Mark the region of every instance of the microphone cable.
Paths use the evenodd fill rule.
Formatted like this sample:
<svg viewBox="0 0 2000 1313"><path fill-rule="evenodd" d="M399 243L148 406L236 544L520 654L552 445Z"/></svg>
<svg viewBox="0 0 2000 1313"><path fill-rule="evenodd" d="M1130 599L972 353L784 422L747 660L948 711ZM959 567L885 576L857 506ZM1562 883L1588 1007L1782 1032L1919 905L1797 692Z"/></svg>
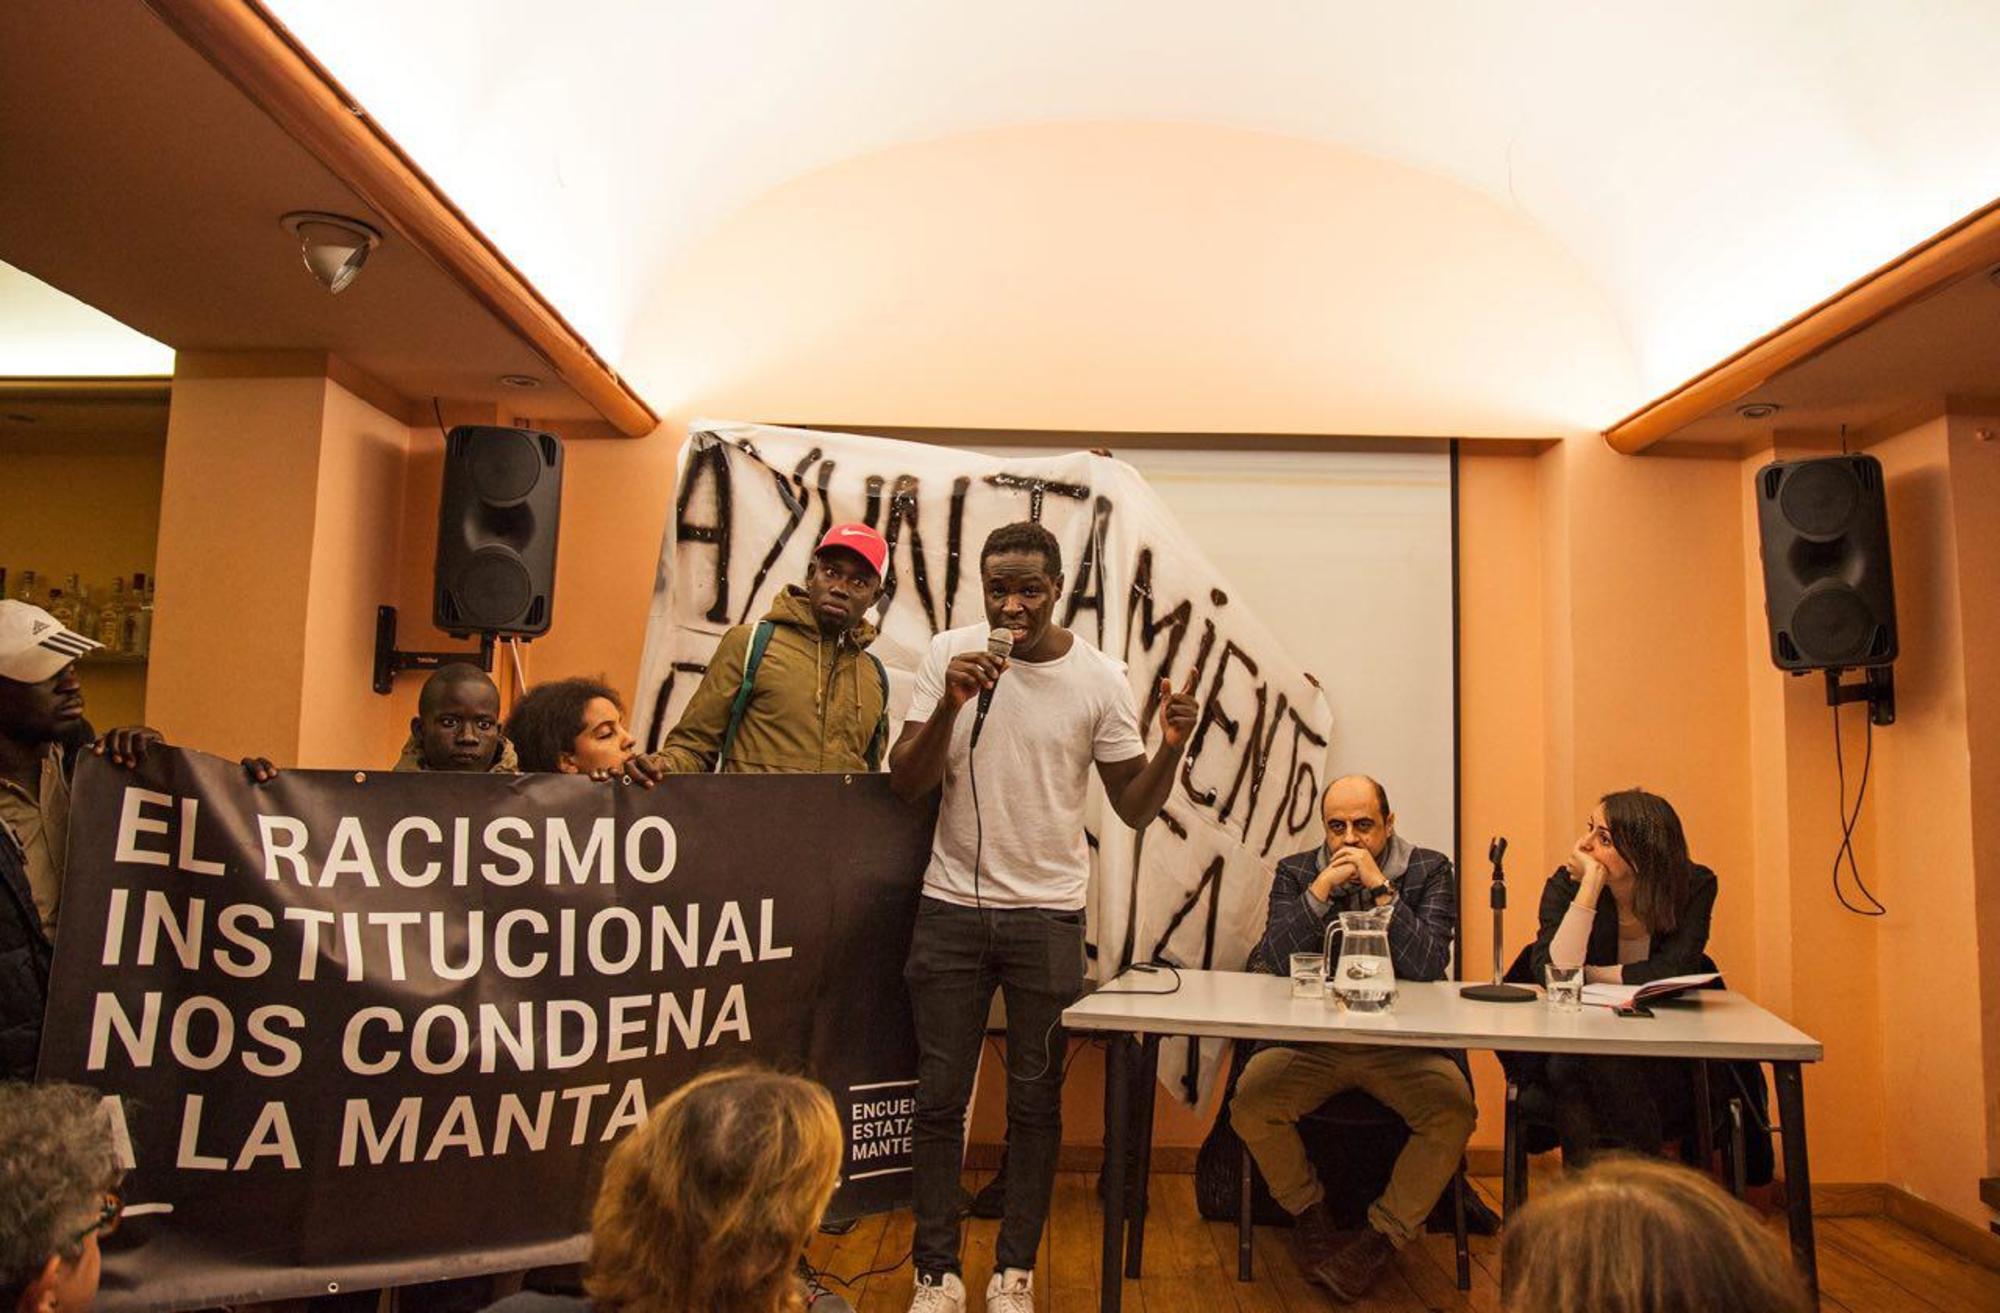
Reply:
<svg viewBox="0 0 2000 1313"><path fill-rule="evenodd" d="M983 814L980 803L976 770L976 751L986 717L990 712L992 697L997 691L997 683L993 688L982 690L984 705L978 708L968 744L968 780L974 808L975 836L973 875L975 910L979 912L986 931L986 943L982 958L990 958L992 947L992 924L987 920L981 888L981 870L983 862ZM989 631L986 642L986 651L1003 659L1010 655L1013 643L1011 631L996 628ZM1005 652L996 652L996 639L1003 634L1005 639Z"/></svg>
<svg viewBox="0 0 2000 1313"><path fill-rule="evenodd" d="M1832 869L1832 885L1838 901L1849 912L1868 917L1887 916L1887 909L1866 885L1853 848L1853 837L1867 792L1872 762L1872 732L1874 725L1872 710L1864 717L1865 748L1858 789L1850 812L1847 802L1846 771L1842 743L1840 705L1836 702L1832 707L1833 732L1839 801L1838 812L1841 840L1834 857ZM1842 884L1842 865L1847 867L1853 885L1866 904L1862 906L1850 899Z"/></svg>
<svg viewBox="0 0 2000 1313"><path fill-rule="evenodd" d="M1095 991L1095 995L1167 996L1178 993L1184 984L1179 969L1173 963L1162 960L1150 963L1134 963L1107 981ZM1169 972L1173 978L1173 985L1163 989L1115 989L1111 986L1128 975L1135 973L1154 973L1161 970Z"/></svg>

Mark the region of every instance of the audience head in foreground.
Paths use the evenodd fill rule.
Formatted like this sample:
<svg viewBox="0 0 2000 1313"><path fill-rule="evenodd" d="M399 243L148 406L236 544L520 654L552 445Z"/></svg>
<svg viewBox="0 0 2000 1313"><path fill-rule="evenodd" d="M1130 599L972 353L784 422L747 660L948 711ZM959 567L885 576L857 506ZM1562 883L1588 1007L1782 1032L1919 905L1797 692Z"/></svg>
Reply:
<svg viewBox="0 0 2000 1313"><path fill-rule="evenodd" d="M1502 1306L1511 1313L1800 1313L1811 1307L1802 1284L1777 1241L1760 1227L1754 1214L1702 1174L1657 1159L1611 1156L1572 1176L1531 1203L1506 1228L1502 1252Z"/></svg>
<svg viewBox="0 0 2000 1313"><path fill-rule="evenodd" d="M621 771L636 750L636 741L623 723L624 705L616 691L597 680L574 678L537 685L518 701L507 724L507 737L515 747L522 772L600 775Z"/></svg>
<svg viewBox="0 0 2000 1313"><path fill-rule="evenodd" d="M114 1190L120 1175L111 1131L98 1094L72 1084L0 1084L0 1247L0 1309L24 1313L70 1313L91 1308L100 1281L99 1239L116 1227L120 1207Z"/></svg>
<svg viewBox="0 0 2000 1313"><path fill-rule="evenodd" d="M515 753L502 732L499 689L486 672L468 663L451 663L438 668L424 683L397 770L469 773L512 773L516 768Z"/></svg>
<svg viewBox="0 0 2000 1313"><path fill-rule="evenodd" d="M810 1080L751 1069L705 1072L658 1104L646 1125L626 1137L611 1154L594 1210L592 1252L585 1284L596 1313L794 1313L807 1305L797 1266L836 1188L843 1151L842 1129L829 1093Z"/></svg>

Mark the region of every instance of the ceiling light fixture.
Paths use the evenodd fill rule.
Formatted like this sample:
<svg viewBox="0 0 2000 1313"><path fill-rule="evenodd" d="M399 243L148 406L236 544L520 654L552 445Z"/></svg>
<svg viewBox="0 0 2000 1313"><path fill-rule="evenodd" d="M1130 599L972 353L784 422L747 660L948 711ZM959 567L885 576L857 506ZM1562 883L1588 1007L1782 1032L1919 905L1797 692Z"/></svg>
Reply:
<svg viewBox="0 0 2000 1313"><path fill-rule="evenodd" d="M352 283L372 251L381 242L380 234L368 225L347 217L319 212L293 212L282 217L281 224L299 240L302 258L309 271L332 294L338 294Z"/></svg>
<svg viewBox="0 0 2000 1313"><path fill-rule="evenodd" d="M1749 403L1738 407L1736 412L1741 419L1756 421L1767 419L1778 413L1783 407L1772 403Z"/></svg>
<svg viewBox="0 0 2000 1313"><path fill-rule="evenodd" d="M542 385L540 379L524 374L508 374L500 376L498 381L503 385L510 388L525 390L537 389Z"/></svg>

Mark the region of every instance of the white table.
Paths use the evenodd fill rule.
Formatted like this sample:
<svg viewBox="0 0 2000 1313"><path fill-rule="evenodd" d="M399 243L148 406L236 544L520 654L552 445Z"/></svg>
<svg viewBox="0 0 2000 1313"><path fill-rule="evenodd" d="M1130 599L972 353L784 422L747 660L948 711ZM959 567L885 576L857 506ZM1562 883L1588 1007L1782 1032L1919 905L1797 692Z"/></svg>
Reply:
<svg viewBox="0 0 2000 1313"><path fill-rule="evenodd" d="M1625 1017L1592 1005L1574 1013L1553 1012L1541 1003L1490 1004L1460 997L1458 982L1401 983L1395 1007L1378 1015L1347 1012L1328 1001L1292 999L1289 978L1269 974L1183 970L1173 993L1175 976L1166 970L1123 974L1070 1007L1062 1018L1068 1030L1108 1036L1106 1192L1101 1308L1113 1313L1121 1306L1120 1256L1128 1276L1140 1275L1158 1041L1170 1035L1293 1043L1330 1043L1769 1062L1776 1079L1792 1247L1802 1273L1818 1293L1800 1064L1822 1060L1822 1045L1741 995L1727 991L1700 991L1654 1006L1651 1017ZM1135 1128L1140 1136L1138 1206L1127 1235L1124 1180L1127 1146ZM1137 1100L1130 1098L1132 1052L1138 1046L1146 1078ZM1510 1163L1516 1129L1510 1115L1506 1129Z"/></svg>

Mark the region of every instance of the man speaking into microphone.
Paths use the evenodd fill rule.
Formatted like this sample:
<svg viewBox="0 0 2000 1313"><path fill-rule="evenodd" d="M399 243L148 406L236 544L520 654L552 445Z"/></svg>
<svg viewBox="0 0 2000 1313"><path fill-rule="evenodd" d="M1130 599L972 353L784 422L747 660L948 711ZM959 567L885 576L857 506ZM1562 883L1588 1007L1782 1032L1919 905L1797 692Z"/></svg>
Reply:
<svg viewBox="0 0 2000 1313"><path fill-rule="evenodd" d="M1008 1022L1008 1156L1004 1212L985 1307L995 1313L1033 1313L1032 1270L1047 1214L1061 1138L1060 1104L1066 1042L1060 1014L1082 991L1088 861L1083 815L1093 763L1118 818L1136 829L1153 820L1166 798L1197 715L1192 671L1183 690L1160 684L1160 749L1148 759L1123 667L1052 620L1064 583L1059 543L1039 524L1023 522L996 529L981 548L980 570L987 623L936 635L918 676L908 720L890 757L892 787L911 801L941 787L943 796L906 971L920 1056L913 1140L916 1286L911 1313L957 1313L966 1306L960 1263L959 1200L963 1124L993 990L1003 991Z"/></svg>

